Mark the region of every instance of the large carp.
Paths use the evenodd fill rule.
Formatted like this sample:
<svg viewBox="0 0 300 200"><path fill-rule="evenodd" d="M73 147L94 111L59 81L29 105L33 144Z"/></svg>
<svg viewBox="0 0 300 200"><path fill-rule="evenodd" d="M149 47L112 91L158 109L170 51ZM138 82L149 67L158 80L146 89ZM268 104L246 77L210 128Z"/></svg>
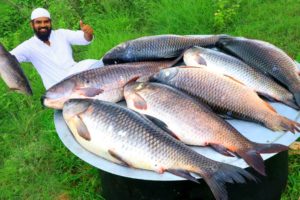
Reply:
<svg viewBox="0 0 300 200"><path fill-rule="evenodd" d="M169 67L173 65L177 62L177 59L170 61L161 61L139 62L122 64L112 65L105 66L100 68L92 69L70 76L48 89L45 94L42 98L42 104L48 107L56 109L62 109L63 103L69 99L76 98L91 98L103 100L113 102L117 102L123 99L123 88L126 83L131 80L136 79L142 76L149 76L157 72L161 69Z"/></svg>
<svg viewBox="0 0 300 200"><path fill-rule="evenodd" d="M193 46L214 47L220 36L218 35L189 35L185 36L175 35L157 35L155 36L147 36L132 40L130 40L120 44L113 48L104 55L103 60L104 64L114 64L119 63L140 61L151 60L159 60L171 58L175 58L181 55L183 51Z"/></svg>

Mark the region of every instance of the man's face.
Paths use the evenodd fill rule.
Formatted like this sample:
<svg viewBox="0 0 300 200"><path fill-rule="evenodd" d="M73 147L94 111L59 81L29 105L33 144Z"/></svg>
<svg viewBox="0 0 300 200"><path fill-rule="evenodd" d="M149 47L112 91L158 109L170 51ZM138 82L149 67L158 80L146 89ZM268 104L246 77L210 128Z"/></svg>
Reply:
<svg viewBox="0 0 300 200"><path fill-rule="evenodd" d="M51 24L51 19L50 19L46 17L39 17L41 18L37 18L31 21L31 26L33 29L37 37L41 40L45 42L46 41L48 41L51 31L52 27Z"/></svg>

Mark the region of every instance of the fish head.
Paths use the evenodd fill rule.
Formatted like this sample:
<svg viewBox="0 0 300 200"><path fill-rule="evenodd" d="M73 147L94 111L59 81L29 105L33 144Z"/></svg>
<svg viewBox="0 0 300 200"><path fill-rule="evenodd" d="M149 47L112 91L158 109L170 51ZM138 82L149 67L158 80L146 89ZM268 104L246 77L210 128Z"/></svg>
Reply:
<svg viewBox="0 0 300 200"><path fill-rule="evenodd" d="M150 81L156 82L160 82L165 83L172 81L177 75L179 73L179 69L176 67L171 67L173 68L169 68L161 70L157 73L153 75L150 79Z"/></svg>
<svg viewBox="0 0 300 200"><path fill-rule="evenodd" d="M127 84L126 85L124 89L124 95L126 102L128 108L135 110L146 110L147 106L145 99L143 97L144 92L148 92L147 91L143 91L147 89L147 86L150 84L147 82L131 82Z"/></svg>
<svg viewBox="0 0 300 200"><path fill-rule="evenodd" d="M56 84L47 90L44 96L42 96L41 100L43 105L50 108L58 109L62 109L65 102L74 96L73 94L76 87L76 83L75 80L71 79L66 79Z"/></svg>
<svg viewBox="0 0 300 200"><path fill-rule="evenodd" d="M206 50L205 48L194 46L194 47L187 49L184 53L183 57L184 63L188 66L194 66L207 65L207 64L204 57L202 55Z"/></svg>
<svg viewBox="0 0 300 200"><path fill-rule="evenodd" d="M223 34L225 35L220 35L219 39L216 44L216 45L218 48L222 48L231 44L235 39L234 37L227 35Z"/></svg>
<svg viewBox="0 0 300 200"><path fill-rule="evenodd" d="M63 115L65 119L69 119L86 111L91 104L92 104L93 100L89 99L70 99L66 101L63 106Z"/></svg>
<svg viewBox="0 0 300 200"><path fill-rule="evenodd" d="M129 56L129 52L128 49L129 43L124 42L116 46L106 53L103 58L103 62L106 64L115 64L126 61L127 60Z"/></svg>

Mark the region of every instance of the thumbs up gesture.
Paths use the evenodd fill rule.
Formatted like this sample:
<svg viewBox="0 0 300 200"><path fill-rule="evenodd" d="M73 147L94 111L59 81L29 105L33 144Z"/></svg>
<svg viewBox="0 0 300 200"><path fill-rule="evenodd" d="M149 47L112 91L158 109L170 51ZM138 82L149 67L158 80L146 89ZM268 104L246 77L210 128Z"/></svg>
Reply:
<svg viewBox="0 0 300 200"><path fill-rule="evenodd" d="M93 37L93 32L94 32L91 26L90 26L86 24L85 25L81 19L80 22L80 27L83 32L84 32L84 36L87 41L91 41Z"/></svg>

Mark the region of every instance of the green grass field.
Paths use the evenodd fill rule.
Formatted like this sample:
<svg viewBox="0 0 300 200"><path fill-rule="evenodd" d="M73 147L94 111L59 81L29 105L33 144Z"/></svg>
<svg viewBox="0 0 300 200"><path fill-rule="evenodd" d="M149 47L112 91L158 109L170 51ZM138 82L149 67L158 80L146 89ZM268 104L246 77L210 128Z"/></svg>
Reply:
<svg viewBox="0 0 300 200"><path fill-rule="evenodd" d="M33 33L29 26L29 17L32 9L40 6L48 8L51 13L54 29L61 28L78 29L80 18L95 29L95 37L93 43L88 46L74 46L74 57L76 61L89 58L100 59L106 51L123 41L147 35L166 34L216 34L223 33L259 39L271 42L284 50L292 57L300 62L300 45L299 41L300 31L300 0L294 0L255 0L251 1L241 0L216 0L202 1L157 0L153 1L141 0L128 1L122 0L75 0L48 1L42 0L25 1L17 0L1 1L0 2L0 23L3 27L0 31L0 41L10 50L23 41L31 37ZM39 76L31 64L23 63L22 66L32 86L34 95L29 97L8 91L4 82L0 79L0 199L101 199L101 179L98 170L76 157L62 144L54 128L53 115L53 110L42 108L40 98L45 90ZM283 200L297 200L300 196L300 155L289 155L289 175L287 187L282 197Z"/></svg>

